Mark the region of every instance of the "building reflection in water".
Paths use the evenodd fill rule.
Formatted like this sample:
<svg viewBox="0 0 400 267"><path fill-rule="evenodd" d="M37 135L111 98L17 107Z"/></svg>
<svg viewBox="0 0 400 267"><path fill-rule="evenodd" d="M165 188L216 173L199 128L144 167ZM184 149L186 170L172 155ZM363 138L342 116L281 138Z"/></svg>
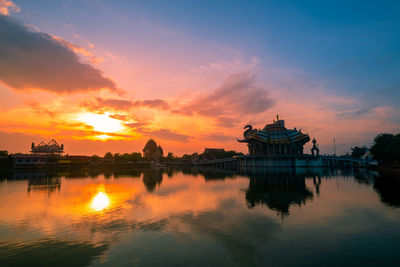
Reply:
<svg viewBox="0 0 400 267"><path fill-rule="evenodd" d="M61 176L65 175L65 173L52 173L41 171L37 171L23 172L17 171L19 172L14 172L10 173L9 177L5 177L8 179L19 180L28 180L28 184L27 191L29 193L34 190L39 190L48 191L49 194L56 191L60 191L61 187Z"/></svg>
<svg viewBox="0 0 400 267"><path fill-rule="evenodd" d="M145 185L146 189L149 193L154 192L155 188L156 190L157 185L160 186L162 182L163 178L163 170L158 168L153 168L142 172L144 173L143 174L143 182Z"/></svg>
<svg viewBox="0 0 400 267"><path fill-rule="evenodd" d="M32 178L28 180L28 190L27 188L28 193L32 191L33 190L46 190L50 193L54 191L60 191L61 185L61 178L59 177L46 177L44 178Z"/></svg>
<svg viewBox="0 0 400 267"><path fill-rule="evenodd" d="M314 171L309 169L289 168L270 168L268 169L254 169L245 173L249 176L249 186L245 196L249 208L252 208L258 205L265 205L274 210L282 217L289 216L289 212L290 206L295 205L301 206L306 204L306 202L313 200L313 193L307 188L305 183L306 175L313 178L313 182L316 188L317 195L319 192L319 188L321 184L321 171Z"/></svg>
<svg viewBox="0 0 400 267"><path fill-rule="evenodd" d="M151 193L161 186L164 173L169 179L180 173L197 177L202 176L206 182L229 179L234 179L240 174L249 177L249 185L246 191L245 197L248 207L252 208L258 205L265 205L276 212L283 217L290 215L290 207L293 205L301 206L314 199L314 195L311 188L307 188L306 183L306 179L312 179L313 184L316 196L320 195L322 183L322 179L329 179L339 176L346 178L354 178L358 183L368 185L373 185L375 191L379 194L381 202L387 205L396 207L400 207L400 177L389 174L378 174L374 171L345 169L332 170L324 168L258 168L237 172L231 170L213 169L198 169L188 168L184 169L166 168L163 169L157 168L142 170L92 170L78 169L63 173L52 173L36 171L22 171L6 173L1 173L0 179L21 180L28 180L27 193L36 190L46 190L49 194L53 192L60 191L62 178L70 179L86 177L89 177L94 179L100 175L104 175L105 179L124 177L142 177L142 181L145 186L147 192ZM104 204L108 201L98 201ZM100 200L105 200L105 198L100 198Z"/></svg>
<svg viewBox="0 0 400 267"><path fill-rule="evenodd" d="M313 175L313 183L315 187L316 193L319 197L320 193L321 177L320 175Z"/></svg>

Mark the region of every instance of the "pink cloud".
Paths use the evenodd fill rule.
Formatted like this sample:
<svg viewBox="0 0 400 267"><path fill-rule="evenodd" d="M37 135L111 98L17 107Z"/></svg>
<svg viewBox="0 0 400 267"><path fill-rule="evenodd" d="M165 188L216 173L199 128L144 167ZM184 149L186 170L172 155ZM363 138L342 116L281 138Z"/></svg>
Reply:
<svg viewBox="0 0 400 267"><path fill-rule="evenodd" d="M271 97L269 90L264 87L257 85L253 76L248 73L240 73L229 76L223 84L218 88L208 93L201 95L176 109L172 112L184 115L190 116L195 114L203 116L215 118L217 122L217 125L224 127L231 127L242 120L243 117L254 116L264 112L274 106L275 102Z"/></svg>

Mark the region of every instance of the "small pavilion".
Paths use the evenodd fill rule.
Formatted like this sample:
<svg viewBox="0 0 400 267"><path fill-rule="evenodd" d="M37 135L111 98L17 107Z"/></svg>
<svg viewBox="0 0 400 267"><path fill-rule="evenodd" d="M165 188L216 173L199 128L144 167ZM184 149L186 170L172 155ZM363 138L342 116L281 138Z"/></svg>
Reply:
<svg viewBox="0 0 400 267"><path fill-rule="evenodd" d="M248 144L249 155L253 156L257 155L278 156L303 155L303 148L306 143L310 141L310 137L295 128L293 129L287 129L285 126L284 120L280 120L278 114L275 121L274 119L272 124L267 124L262 130L258 129L252 129L252 125L247 125L243 128L247 130L243 134L244 140L237 140Z"/></svg>

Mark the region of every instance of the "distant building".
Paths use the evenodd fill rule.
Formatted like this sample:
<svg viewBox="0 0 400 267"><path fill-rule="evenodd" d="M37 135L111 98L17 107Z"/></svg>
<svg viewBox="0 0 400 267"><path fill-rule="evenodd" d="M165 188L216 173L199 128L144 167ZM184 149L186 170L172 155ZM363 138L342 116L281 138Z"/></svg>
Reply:
<svg viewBox="0 0 400 267"><path fill-rule="evenodd" d="M48 143L40 142L36 147L34 143L32 143L31 148L31 153L40 154L62 154L64 151L64 146L62 143L61 146L53 139Z"/></svg>
<svg viewBox="0 0 400 267"><path fill-rule="evenodd" d="M34 143L32 143L31 148L31 154L24 154L18 153L9 155L12 162L12 166L15 168L43 168L51 166L53 167L58 165L61 166L66 165L67 161L61 155L64 151L64 147L62 144L61 146L53 139L48 143L40 142L36 147Z"/></svg>
<svg viewBox="0 0 400 267"><path fill-rule="evenodd" d="M19 153L17 154L13 154L11 155L13 166L17 168L38 168L45 167L49 158L45 155L35 154L23 154Z"/></svg>
<svg viewBox="0 0 400 267"><path fill-rule="evenodd" d="M248 129L243 133L244 139L237 141L248 143L249 155L253 156L260 155L276 156L297 155L303 155L303 148L306 143L310 141L308 134L303 134L300 130L292 129L288 129L285 127L284 120L280 120L278 114L276 121L274 119L272 124L267 124L262 130L256 129L252 129L252 125L248 125L243 128Z"/></svg>

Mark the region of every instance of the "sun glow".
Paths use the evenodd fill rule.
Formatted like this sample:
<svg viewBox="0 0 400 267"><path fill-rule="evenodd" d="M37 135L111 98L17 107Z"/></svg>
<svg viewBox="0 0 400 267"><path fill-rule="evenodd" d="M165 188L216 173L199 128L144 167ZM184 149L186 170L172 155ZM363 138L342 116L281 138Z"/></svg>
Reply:
<svg viewBox="0 0 400 267"><path fill-rule="evenodd" d="M91 208L95 210L96 211L101 211L108 207L110 204L110 200L106 193L99 191L96 195L92 200L91 204Z"/></svg>
<svg viewBox="0 0 400 267"><path fill-rule="evenodd" d="M112 139L112 137L106 134L101 134L103 135L98 135L94 136L95 138L96 139L101 140L105 140Z"/></svg>
<svg viewBox="0 0 400 267"><path fill-rule="evenodd" d="M77 119L80 121L92 126L95 131L106 133L111 133L120 132L124 130L125 128L121 121L110 117L108 113L101 114L85 113L80 113Z"/></svg>

